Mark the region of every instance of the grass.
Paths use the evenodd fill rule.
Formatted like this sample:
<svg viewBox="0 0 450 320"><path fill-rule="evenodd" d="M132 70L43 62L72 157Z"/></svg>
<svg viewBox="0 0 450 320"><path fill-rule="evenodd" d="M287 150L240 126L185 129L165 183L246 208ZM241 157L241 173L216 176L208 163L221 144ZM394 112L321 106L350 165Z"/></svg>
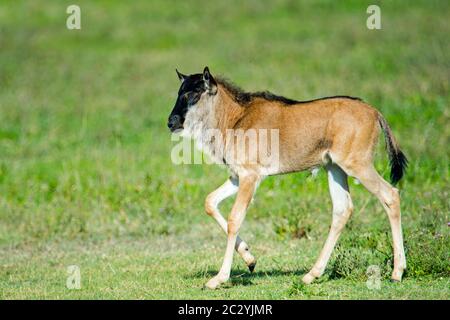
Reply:
<svg viewBox="0 0 450 320"><path fill-rule="evenodd" d="M448 299L450 294L449 175L449 51L448 1L381 2L382 30L372 32L366 28L366 7L374 1L286 1L210 2L137 1L132 4L116 1L78 1L82 14L82 30L70 31L65 28L66 3L42 1L3 1L0 8L0 297L4 299L60 298L65 299L145 298L346 299ZM223 74L249 90L267 89L299 100L338 94L360 96L383 112L410 161L409 171L400 185L408 269L402 284L392 284L387 280L392 266L389 222L380 204L359 185L351 183L355 211L321 280L307 288L300 283L301 276L312 266L326 237L331 217L325 173L313 179L306 173L267 178L260 187L241 232L259 261L254 274L249 274L236 255L230 284L215 292L201 290L203 284L219 270L226 239L214 222L203 213L204 197L227 178L227 172L210 165L175 166L170 162L171 141L165 124L179 85L174 69L187 73L199 72L207 64L213 74ZM80 266L83 288L71 291L65 287L68 265ZM366 285L368 266L377 264L381 271L381 290L371 290ZM389 173L385 152L381 143L375 166L387 178ZM222 211L231 209L229 200Z"/></svg>

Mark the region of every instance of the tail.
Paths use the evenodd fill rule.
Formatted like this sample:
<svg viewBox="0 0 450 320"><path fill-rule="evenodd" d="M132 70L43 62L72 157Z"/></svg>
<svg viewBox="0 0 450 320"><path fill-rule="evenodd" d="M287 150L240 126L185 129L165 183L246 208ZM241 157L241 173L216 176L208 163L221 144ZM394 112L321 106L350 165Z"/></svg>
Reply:
<svg viewBox="0 0 450 320"><path fill-rule="evenodd" d="M403 176L406 170L408 164L408 160L404 154L400 149L392 132L391 129L383 116L379 113L378 119L381 127L384 133L386 144L387 149L390 162L391 169L390 178L393 185L397 184Z"/></svg>

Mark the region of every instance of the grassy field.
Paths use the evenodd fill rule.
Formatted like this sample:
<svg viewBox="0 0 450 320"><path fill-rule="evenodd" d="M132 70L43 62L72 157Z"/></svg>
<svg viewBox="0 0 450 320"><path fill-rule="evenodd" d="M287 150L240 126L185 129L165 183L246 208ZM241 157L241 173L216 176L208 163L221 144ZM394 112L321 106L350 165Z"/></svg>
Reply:
<svg viewBox="0 0 450 320"><path fill-rule="evenodd" d="M450 3L446 1L234 1L80 1L82 30L66 30L66 1L3 1L0 5L0 299L156 298L295 299L448 299L450 295L450 249L449 127L450 29ZM213 220L203 213L204 197L227 178L227 172L212 165L172 165L170 158L172 143L166 125L179 85L174 69L187 73L200 72L206 64L213 74L223 74L248 90L268 89L288 97L305 100L328 95L358 95L383 112L410 161L409 171L400 185L408 269L402 283L389 283L392 264L389 222L380 204L360 185L351 182L355 213L344 231L323 278L307 288L300 283L301 276L312 266L326 237L331 219L331 205L324 171L314 180L307 172L268 178L261 185L240 232L259 261L252 275L236 254L231 282L217 291L200 290L205 282L219 270L225 248L225 236ZM367 5L375 3L381 6L382 30L366 29ZM81 273L81 290L66 289L67 266L78 265ZM383 279L379 291L366 287L368 265L378 265ZM386 153L381 142L375 165L386 178L389 174ZM231 200L221 206L224 214L231 208Z"/></svg>

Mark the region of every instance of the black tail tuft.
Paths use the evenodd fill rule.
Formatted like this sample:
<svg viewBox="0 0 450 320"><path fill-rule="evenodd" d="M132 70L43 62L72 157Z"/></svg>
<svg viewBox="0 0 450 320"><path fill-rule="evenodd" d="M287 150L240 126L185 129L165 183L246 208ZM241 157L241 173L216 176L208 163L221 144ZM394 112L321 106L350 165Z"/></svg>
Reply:
<svg viewBox="0 0 450 320"><path fill-rule="evenodd" d="M391 169L390 178L393 185L395 185L400 181L404 174L408 165L408 161L406 157L402 151L398 149L398 152L390 155L390 163Z"/></svg>
<svg viewBox="0 0 450 320"><path fill-rule="evenodd" d="M397 184L403 176L406 170L408 164L408 160L404 154L399 148L397 143L389 126L383 116L379 113L379 122L385 136L386 144L387 149L390 162L391 170L390 178L393 185Z"/></svg>

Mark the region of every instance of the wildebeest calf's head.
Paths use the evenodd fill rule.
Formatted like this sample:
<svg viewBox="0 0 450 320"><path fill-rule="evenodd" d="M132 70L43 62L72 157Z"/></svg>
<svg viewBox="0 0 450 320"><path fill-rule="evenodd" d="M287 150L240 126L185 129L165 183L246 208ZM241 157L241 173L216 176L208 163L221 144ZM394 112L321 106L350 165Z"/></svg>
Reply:
<svg viewBox="0 0 450 320"><path fill-rule="evenodd" d="M183 129L187 113L194 109L201 98L205 95L215 95L217 92L217 84L216 82L210 73L208 67L205 67L203 73L188 75L184 75L176 70L178 76L181 82L181 85L178 92L178 96L174 107L168 119L168 128L173 132L179 131Z"/></svg>

